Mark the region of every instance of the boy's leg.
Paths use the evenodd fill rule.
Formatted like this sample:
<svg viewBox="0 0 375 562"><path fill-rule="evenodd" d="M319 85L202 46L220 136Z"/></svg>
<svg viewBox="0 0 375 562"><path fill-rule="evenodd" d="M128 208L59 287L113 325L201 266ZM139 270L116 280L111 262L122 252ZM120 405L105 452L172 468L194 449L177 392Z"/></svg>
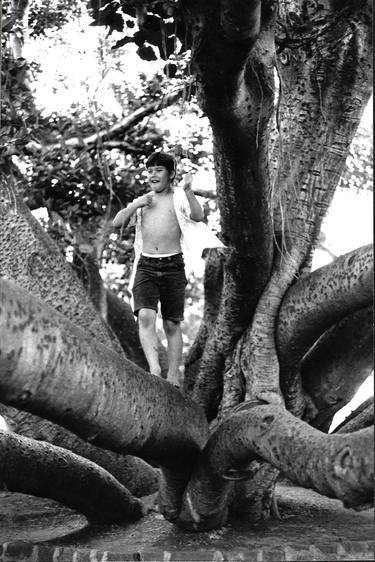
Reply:
<svg viewBox="0 0 375 562"><path fill-rule="evenodd" d="M180 385L179 374L179 368L182 357L182 350L183 344L181 326L181 322L169 320L163 319L163 325L168 344L168 367L167 380L173 384Z"/></svg>
<svg viewBox="0 0 375 562"><path fill-rule="evenodd" d="M151 309L143 308L138 311L139 333L140 341L148 363L150 371L152 374L160 376L161 372L159 361L158 351L159 343L156 331L156 318L157 314L155 310Z"/></svg>

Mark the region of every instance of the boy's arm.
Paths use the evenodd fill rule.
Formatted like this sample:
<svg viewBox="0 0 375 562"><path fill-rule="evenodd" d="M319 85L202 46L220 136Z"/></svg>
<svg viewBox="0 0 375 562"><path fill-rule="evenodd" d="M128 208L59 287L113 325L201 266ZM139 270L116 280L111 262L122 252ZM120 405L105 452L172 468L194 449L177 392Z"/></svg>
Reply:
<svg viewBox="0 0 375 562"><path fill-rule="evenodd" d="M153 191L146 194L137 198L128 204L126 208L119 211L116 215L112 223L115 228L123 227L127 227L133 214L135 213L138 208L146 206L152 206Z"/></svg>
<svg viewBox="0 0 375 562"><path fill-rule="evenodd" d="M194 193L191 186L192 184L192 176L189 174L187 174L184 179L184 184L183 188L190 207L190 218L196 222L203 221L204 219L204 214L203 210Z"/></svg>

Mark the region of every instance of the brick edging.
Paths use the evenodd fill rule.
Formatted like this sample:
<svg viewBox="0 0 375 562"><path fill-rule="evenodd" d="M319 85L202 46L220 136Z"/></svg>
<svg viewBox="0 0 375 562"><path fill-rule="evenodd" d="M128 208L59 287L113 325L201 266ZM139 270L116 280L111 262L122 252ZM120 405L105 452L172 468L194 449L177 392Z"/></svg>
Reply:
<svg viewBox="0 0 375 562"><path fill-rule="evenodd" d="M289 546L277 548L237 548L229 550L221 550L213 548L175 551L156 549L158 550L130 551L122 554L103 550L68 547L60 547L17 541L0 545L0 562L132 562L136 561L155 562L229 562L308 561L319 560L327 562L333 560L374 560L374 541L343 541L316 545L302 545L297 549Z"/></svg>

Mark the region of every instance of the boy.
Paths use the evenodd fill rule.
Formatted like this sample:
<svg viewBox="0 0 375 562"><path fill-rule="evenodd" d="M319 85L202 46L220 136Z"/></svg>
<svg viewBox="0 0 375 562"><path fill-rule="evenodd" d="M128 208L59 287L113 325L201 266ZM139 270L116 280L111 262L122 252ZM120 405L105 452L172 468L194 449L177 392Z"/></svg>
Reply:
<svg viewBox="0 0 375 562"><path fill-rule="evenodd" d="M183 188L172 189L172 184L176 171L176 161L171 155L161 152L156 152L149 157L146 163L148 174L148 182L152 190L134 200L114 218L113 225L117 227L136 226L135 245L135 261L129 287L133 294L134 306L134 314L138 316L140 341L152 374L159 376L161 371L158 355L158 340L156 332L156 320L159 301L168 345L168 369L167 378L172 384L179 385L178 373L182 355L182 340L181 323L183 319L185 288L187 282L185 274L184 257L188 257L192 250L200 257L205 248L224 246L202 222L205 218L202 208L191 188L192 179L190 175L185 176Z"/></svg>

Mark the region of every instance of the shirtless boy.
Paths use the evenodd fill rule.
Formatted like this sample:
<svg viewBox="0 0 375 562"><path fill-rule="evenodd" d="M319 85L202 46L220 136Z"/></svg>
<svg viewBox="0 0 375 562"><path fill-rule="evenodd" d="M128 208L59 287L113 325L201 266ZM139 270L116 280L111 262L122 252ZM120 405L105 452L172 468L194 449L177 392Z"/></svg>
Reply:
<svg viewBox="0 0 375 562"><path fill-rule="evenodd" d="M159 301L168 345L168 368L167 379L174 384L179 384L178 373L182 355L182 341L181 322L183 318L186 280L181 241L182 236L180 215L181 209L176 207L176 199L171 185L175 175L175 160L169 154L158 152L152 154L147 161L148 181L151 191L137 198L117 214L113 222L114 227L137 226L136 239L141 240L141 254L138 263L132 289L134 302L134 314L138 316L140 341L149 365L150 372L155 375L160 375L161 370L158 355L158 340L156 330L156 320ZM198 222L204 219L203 211L191 188L192 178L188 174L184 180L185 208L190 211L187 220Z"/></svg>

